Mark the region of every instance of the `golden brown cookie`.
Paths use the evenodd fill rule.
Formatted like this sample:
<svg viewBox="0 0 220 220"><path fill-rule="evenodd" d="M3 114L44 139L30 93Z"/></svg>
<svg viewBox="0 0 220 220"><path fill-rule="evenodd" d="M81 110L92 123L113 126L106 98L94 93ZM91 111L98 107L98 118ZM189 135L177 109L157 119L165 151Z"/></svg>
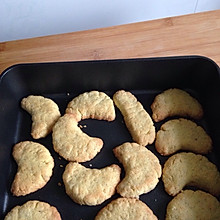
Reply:
<svg viewBox="0 0 220 220"><path fill-rule="evenodd" d="M33 201L29 201L24 204L23 205L14 207L6 216L4 220L61 220L61 217L57 209L49 204L47 203L35 200L31 200Z"/></svg>
<svg viewBox="0 0 220 220"><path fill-rule="evenodd" d="M118 198L118 199L111 201L108 205L101 209L95 218L95 220L145 220L157 220L157 218L152 211L146 204L139 200L132 198Z"/></svg>
<svg viewBox="0 0 220 220"><path fill-rule="evenodd" d="M23 196L36 191L40 189L46 185L52 175L54 165L54 161L50 153L47 148L42 145L41 144L29 141L25 141L19 143L14 146L13 151L13 156L18 166L18 169L11 187L11 192L16 196Z"/></svg>
<svg viewBox="0 0 220 220"><path fill-rule="evenodd" d="M186 190L179 194L171 200L167 207L166 220L172 220L176 219L181 220L190 220L194 219L207 220L216 220L220 219L220 204L218 200L213 196L200 190L196 191L188 190Z"/></svg>
<svg viewBox="0 0 220 220"><path fill-rule="evenodd" d="M58 107L56 103L50 99L42 97L43 96L35 96L31 95L26 98L23 98L21 102L21 107L29 113L32 117L32 129L31 134L34 139L37 139L45 137L51 132L53 126L56 122L60 116L59 108Z"/></svg>
<svg viewBox="0 0 220 220"><path fill-rule="evenodd" d="M67 160L70 161L83 162L88 161L94 158L100 151L103 145L103 141L99 138L91 137L89 136L85 133L78 127L78 123L75 117L75 115L71 114L65 114L64 116L60 117L56 124L54 125L52 135L53 146L55 151L61 156Z"/></svg>
<svg viewBox="0 0 220 220"><path fill-rule="evenodd" d="M163 170L162 181L163 179L165 189L168 194L174 196L180 192L186 186L195 186L208 192L216 196L220 195L220 174L216 166L212 163L204 156L195 154L190 152L188 153L182 152L184 153L178 153L170 157L165 163Z"/></svg>
<svg viewBox="0 0 220 220"><path fill-rule="evenodd" d="M191 96L186 92L182 90L174 88L175 89L169 89L160 94L156 96L151 106L152 111L153 113L152 117L156 123L168 117L176 116L189 117L195 119L201 119L203 116L203 110L201 105L196 99Z"/></svg>
<svg viewBox="0 0 220 220"><path fill-rule="evenodd" d="M87 168L78 163L70 162L66 167L63 175L63 179L66 191L67 194L71 197L73 201L81 205L87 205L91 206L100 204L111 197L115 193L115 189L120 180L120 174L121 170L119 166L113 164L113 165L100 169L93 169Z"/></svg>
<svg viewBox="0 0 220 220"><path fill-rule="evenodd" d="M66 110L66 113L70 113L75 115L78 122L79 121L85 119L91 118L94 119L112 121L115 119L115 111L113 102L111 98L104 93L103 92L95 91L89 91L91 92L86 92L76 97L70 102L69 103Z"/></svg>
<svg viewBox="0 0 220 220"><path fill-rule="evenodd" d="M138 198L142 194L146 193L154 189L159 181L159 179L161 176L161 166L159 161L157 157L150 151L146 148L136 143L129 143L127 142L113 149L114 154L123 165L125 170L125 176L123 180L119 184L117 187L117 191L122 197L133 198Z"/></svg>
<svg viewBox="0 0 220 220"><path fill-rule="evenodd" d="M124 120L129 131L134 141L141 145L145 146L154 142L155 136L155 128L153 122L151 118L142 105L136 98L136 97L129 92L123 91L125 90L120 90L115 93L113 97L114 102L121 112L124 118Z"/></svg>
<svg viewBox="0 0 220 220"><path fill-rule="evenodd" d="M163 124L158 132L157 132L155 144L156 150L162 155L169 155L174 153L180 150L185 150L195 152L195 153L206 154L211 151L212 147L212 140L202 127L191 121L186 119L180 118L181 119L177 119L171 120Z"/></svg>

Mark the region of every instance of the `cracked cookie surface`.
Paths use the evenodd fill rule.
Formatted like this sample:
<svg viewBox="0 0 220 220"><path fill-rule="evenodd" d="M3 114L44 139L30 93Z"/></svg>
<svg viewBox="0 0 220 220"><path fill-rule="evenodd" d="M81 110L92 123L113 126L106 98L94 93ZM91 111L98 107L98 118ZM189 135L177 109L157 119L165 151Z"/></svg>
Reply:
<svg viewBox="0 0 220 220"><path fill-rule="evenodd" d="M139 198L139 195L146 193L154 189L159 181L162 171L160 163L157 157L153 153L143 146L136 143L129 143L127 142L113 149L114 154L123 165L125 170L125 176L123 180L119 184L117 187L117 191L122 197L135 198Z"/></svg>
<svg viewBox="0 0 220 220"><path fill-rule="evenodd" d="M120 180L120 176L121 170L119 166L114 164L101 169L95 169L87 168L80 164L75 162L70 162L66 167L63 175L63 179L66 191L67 194L71 197L73 201L79 204L92 206L100 204L111 197L115 193L115 189Z"/></svg>
<svg viewBox="0 0 220 220"><path fill-rule="evenodd" d="M40 189L46 185L52 175L54 165L54 161L50 153L47 148L42 145L41 144L29 141L25 141L17 144L13 147L13 152L12 154L18 166L18 169L11 187L11 192L16 196L24 196L28 194L36 191Z"/></svg>
<svg viewBox="0 0 220 220"><path fill-rule="evenodd" d="M85 133L78 127L78 123L75 117L75 115L71 114L65 114L64 116L60 117L56 124L54 125L52 135L53 146L55 151L61 156L67 160L69 161L84 162L88 161L94 158L100 151L103 145L103 143L102 139L94 137L91 137Z"/></svg>
<svg viewBox="0 0 220 220"><path fill-rule="evenodd" d="M154 142L155 136L155 128L152 120L150 116L147 112L143 107L141 103L137 100L135 96L129 92L127 92L123 90L119 90L114 94L113 99L116 106L118 107L122 114L124 118L125 123L134 141L141 145L145 146Z"/></svg>
<svg viewBox="0 0 220 220"><path fill-rule="evenodd" d="M21 107L29 113L32 117L32 129L31 134L34 139L37 139L45 137L51 132L52 128L60 116L59 108L55 102L48 98L44 98L43 96L35 96L31 95L26 98L23 98L21 102Z"/></svg>
<svg viewBox="0 0 220 220"><path fill-rule="evenodd" d="M185 186L195 186L208 192L215 196L220 195L220 174L215 164L211 162L204 156L196 154L189 152L188 153L182 152L184 153L178 153L172 156L165 162L163 170L162 179L164 183L165 191L170 195L174 196L180 192Z"/></svg>
<svg viewBox="0 0 220 220"><path fill-rule="evenodd" d="M49 204L48 203L35 200L31 200L20 206L17 206L12 209L6 216L4 220L61 220L61 217L57 209Z"/></svg>
<svg viewBox="0 0 220 220"><path fill-rule="evenodd" d="M210 152L212 148L212 141L210 137L201 126L199 126L195 123L192 121L186 119L180 118L181 119L177 119L171 120L163 124L158 132L157 131L155 145L157 151L162 155L169 155L174 153L180 150L185 150L195 152L195 153L206 154Z"/></svg>
<svg viewBox="0 0 220 220"><path fill-rule="evenodd" d="M183 90L175 88L171 89L169 89L156 96L151 106L152 112L153 112L152 117L155 122L158 122L168 117L176 116L189 117L195 119L201 119L203 116L203 110L201 104L194 98L188 93Z"/></svg>
<svg viewBox="0 0 220 220"><path fill-rule="evenodd" d="M113 102L111 98L103 92L95 91L89 91L91 92L87 92L83 93L76 97L71 101L69 103L66 109L66 113L70 113L75 115L77 121L81 121L81 120L90 118L93 119L102 120L113 121L115 118L115 110Z"/></svg>
<svg viewBox="0 0 220 220"><path fill-rule="evenodd" d="M108 205L101 209L95 218L95 220L125 220L123 219L130 220L157 220L157 218L152 211L146 204L139 200L131 198L118 198L118 199L111 201Z"/></svg>

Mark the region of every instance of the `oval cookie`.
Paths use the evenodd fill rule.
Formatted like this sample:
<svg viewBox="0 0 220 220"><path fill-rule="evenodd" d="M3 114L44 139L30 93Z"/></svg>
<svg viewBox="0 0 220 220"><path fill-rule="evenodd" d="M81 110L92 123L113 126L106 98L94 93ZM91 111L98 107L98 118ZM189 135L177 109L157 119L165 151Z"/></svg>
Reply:
<svg viewBox="0 0 220 220"><path fill-rule="evenodd" d="M65 114L64 116L60 117L56 124L54 125L52 135L53 146L55 151L61 156L67 160L70 161L83 162L88 161L94 158L100 151L103 145L103 141L99 138L91 137L89 136L85 133L78 127L78 123L75 117L75 115L71 114Z"/></svg>
<svg viewBox="0 0 220 220"><path fill-rule="evenodd" d="M182 119L177 119L171 120L163 124L158 132L157 132L155 144L156 150L162 155L169 155L174 153L180 150L185 150L195 152L195 153L206 154L211 151L212 147L212 140L202 127L197 125L197 124L189 120L181 118Z"/></svg>
<svg viewBox="0 0 220 220"><path fill-rule="evenodd" d="M16 196L23 196L36 191L41 188L44 187L49 180L52 175L54 165L54 161L50 153L47 148L42 145L41 144L29 141L25 141L19 143L14 146L13 151L13 156L18 166L18 169L11 187L11 192Z"/></svg>
<svg viewBox="0 0 220 220"><path fill-rule="evenodd" d="M139 200L130 198L119 198L115 200L114 200L108 204L108 205L101 209L95 218L95 220L120 220L124 219L129 220L157 220L157 218L152 211L146 204Z"/></svg>
<svg viewBox="0 0 220 220"><path fill-rule="evenodd" d="M17 206L12 209L6 216L4 220L61 220L61 217L57 209L49 204L47 203L35 200L33 200L27 202L21 206Z"/></svg>
<svg viewBox="0 0 220 220"><path fill-rule="evenodd" d="M166 220L172 220L176 219L181 220L197 219L204 220L215 220L220 219L220 204L218 200L213 196L200 190L196 191L189 190L185 190L172 199L169 203L167 207L166 218Z"/></svg>
<svg viewBox="0 0 220 220"><path fill-rule="evenodd" d="M91 92L86 92L76 97L70 102L69 103L66 110L66 113L70 113L75 115L78 122L79 121L85 119L91 118L94 119L112 121L115 119L115 111L113 102L111 98L104 93L103 92L95 91L89 91Z"/></svg>
<svg viewBox="0 0 220 220"><path fill-rule="evenodd" d="M70 162L66 167L63 175L63 179L66 191L67 194L71 197L73 201L81 205L89 205L91 206L100 204L111 197L115 193L115 189L120 180L120 176L121 170L119 166L113 164L113 165L100 169L93 169L87 168L77 163Z"/></svg>
<svg viewBox="0 0 220 220"><path fill-rule="evenodd" d="M180 192L185 186L195 186L208 192L216 196L220 195L220 174L216 166L208 160L205 156L199 155L192 153L179 153L170 157L165 163L163 170L162 181L163 179L165 189L168 194L174 196Z"/></svg>
<svg viewBox="0 0 220 220"><path fill-rule="evenodd" d="M153 122L151 118L142 105L136 98L136 97L129 92L123 91L125 90L120 90L115 93L113 97L114 102L121 112L124 118L125 123L134 141L141 145L145 146L154 142L155 136L155 128Z"/></svg>
<svg viewBox="0 0 220 220"><path fill-rule="evenodd" d="M196 99L191 96L186 92L182 90L174 88L175 89L169 89L160 94L156 96L151 106L152 112L153 112L152 117L155 122L158 122L168 117L175 116L189 117L192 118L197 119L201 119L203 116L203 110L201 105Z"/></svg>
<svg viewBox="0 0 220 220"><path fill-rule="evenodd" d="M127 142L113 149L114 154L123 165L125 170L125 176L123 180L119 184L117 187L117 192L123 197L127 197L138 198L142 194L146 193L154 189L159 181L159 179L161 176L161 166L159 161L157 157L150 151L146 148L136 143L129 143Z"/></svg>
<svg viewBox="0 0 220 220"><path fill-rule="evenodd" d="M60 116L59 108L58 107L56 103L50 99L42 97L43 96L35 96L31 95L26 98L23 98L21 102L21 107L29 113L32 117L32 129L31 134L34 139L37 139L45 137L51 132L53 126L56 122Z"/></svg>

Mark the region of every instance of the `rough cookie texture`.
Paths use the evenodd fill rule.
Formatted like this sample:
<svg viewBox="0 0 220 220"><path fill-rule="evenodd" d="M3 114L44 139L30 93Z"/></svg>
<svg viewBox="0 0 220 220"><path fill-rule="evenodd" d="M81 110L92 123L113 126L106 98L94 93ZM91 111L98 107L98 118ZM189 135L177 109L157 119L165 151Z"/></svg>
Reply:
<svg viewBox="0 0 220 220"><path fill-rule="evenodd" d="M77 203L83 205L89 205L91 206L100 204L111 197L115 193L115 189L120 180L120 174L121 170L119 166L113 164L113 165L100 169L93 169L87 168L77 163L70 162L66 167L63 175L63 179L66 191L67 194Z"/></svg>
<svg viewBox="0 0 220 220"><path fill-rule="evenodd" d="M103 141L99 138L91 137L89 136L85 133L78 127L78 123L75 117L75 115L71 114L65 114L65 115L61 117L53 127L52 138L54 150L61 156L67 160L70 161L83 162L88 161L94 158L100 151L103 145Z"/></svg>
<svg viewBox="0 0 220 220"><path fill-rule="evenodd" d="M204 220L219 220L220 218L220 204L218 200L213 196L208 193L199 190L194 192L195 191L189 190L185 190L172 199L170 203L169 203L167 207L166 220L172 220L176 219L181 220L197 219Z"/></svg>
<svg viewBox="0 0 220 220"><path fill-rule="evenodd" d="M99 212L95 218L95 220L145 220L157 220L157 218L152 211L146 204L139 200L131 198L119 198L115 200L114 200L102 209Z"/></svg>
<svg viewBox="0 0 220 220"><path fill-rule="evenodd" d="M160 94L156 96L151 106L152 111L153 113L152 117L156 123L168 117L175 116L179 116L188 117L196 119L199 119L203 117L203 111L202 107L198 101L186 92L182 90L174 88L175 89L169 89Z"/></svg>
<svg viewBox="0 0 220 220"><path fill-rule="evenodd" d="M159 181L162 172L160 163L157 157L150 151L146 148L136 143L129 143L127 142L113 149L115 155L123 165L125 170L125 176L123 180L119 184L117 187L117 192L123 197L127 197L138 198L142 194L146 193L154 189Z"/></svg>
<svg viewBox="0 0 220 220"><path fill-rule="evenodd" d="M177 119L171 120L163 124L158 132L157 132L155 144L156 150L162 155L169 155L174 153L178 151L179 150L185 150L195 152L195 153L206 154L212 149L212 140L202 127L197 125L197 124L189 120L180 118L182 119Z"/></svg>
<svg viewBox="0 0 220 220"><path fill-rule="evenodd" d="M113 99L116 106L118 107L122 114L124 118L125 123L134 141L144 146L148 144L152 144L154 142L155 136L155 128L152 119L143 107L141 103L137 101L136 97L129 92L123 91L125 90L120 90L114 94Z"/></svg>
<svg viewBox="0 0 220 220"><path fill-rule="evenodd" d="M25 141L19 143L14 146L13 151L13 156L18 166L18 169L11 187L11 192L16 196L23 196L36 191L41 188L44 187L49 180L52 175L54 165L54 161L47 148L46 148L41 144L29 141Z"/></svg>
<svg viewBox="0 0 220 220"><path fill-rule="evenodd" d="M55 207L51 206L47 203L35 200L33 200L27 202L21 206L17 206L15 207L6 215L5 220L61 220L61 217L58 211Z"/></svg>
<svg viewBox="0 0 220 220"><path fill-rule="evenodd" d="M34 139L37 139L45 137L51 132L53 126L56 122L60 116L59 108L58 107L56 103L50 99L42 97L43 96L35 96L31 95L26 98L23 98L21 102L21 107L29 113L32 117L32 129L31 134Z"/></svg>
<svg viewBox="0 0 220 220"><path fill-rule="evenodd" d="M165 189L168 194L174 196L180 192L185 186L195 186L208 192L215 196L220 195L220 174L216 166L208 160L205 156L199 155L190 152L188 153L179 153L172 156L166 161L163 169L163 173L162 177L164 184Z"/></svg>
<svg viewBox="0 0 220 220"><path fill-rule="evenodd" d="M76 97L70 102L69 103L66 110L66 113L70 113L75 115L78 122L79 121L85 119L91 118L93 119L104 120L113 121L115 118L115 110L113 102L111 98L104 93L102 92L96 91L92 91L90 92L86 92Z"/></svg>

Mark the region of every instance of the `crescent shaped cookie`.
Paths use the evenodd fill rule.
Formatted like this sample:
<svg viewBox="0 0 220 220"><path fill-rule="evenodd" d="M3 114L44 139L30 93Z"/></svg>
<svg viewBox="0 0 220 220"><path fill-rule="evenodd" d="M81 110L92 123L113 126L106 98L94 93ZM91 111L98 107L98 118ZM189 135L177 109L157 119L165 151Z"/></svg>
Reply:
<svg viewBox="0 0 220 220"><path fill-rule="evenodd" d="M55 151L61 156L67 160L69 161L84 162L88 161L94 158L100 151L103 145L103 141L99 138L91 137L89 136L85 133L78 127L78 123L75 117L75 115L71 114L65 114L64 116L60 117L56 124L54 125L52 135L53 146Z"/></svg>
<svg viewBox="0 0 220 220"><path fill-rule="evenodd" d="M100 204L111 197L115 193L115 189L120 180L120 176L121 170L119 166L113 164L113 165L100 169L93 169L87 168L77 163L70 162L66 167L63 175L63 179L66 191L67 194L71 197L73 201L81 205L87 205L92 206Z"/></svg>
<svg viewBox="0 0 220 220"><path fill-rule="evenodd" d="M29 113L32 117L32 129L31 134L34 139L37 139L45 137L51 132L53 126L56 122L60 116L59 108L58 107L56 103L50 99L42 97L43 96L35 96L31 95L26 98L23 98L21 102L21 107Z"/></svg>
<svg viewBox="0 0 220 220"><path fill-rule="evenodd" d="M155 122L158 122L168 117L176 116L189 117L195 119L201 119L203 116L203 111L202 107L198 101L186 92L182 90L174 88L175 89L169 89L160 94L156 96L151 106L152 112L153 112L152 117Z"/></svg>
<svg viewBox="0 0 220 220"><path fill-rule="evenodd" d="M188 190L186 190L179 194L170 201L167 207L166 220L175 220L173 219L184 220L194 219L215 220L220 219L220 204L218 200L213 196L200 190L196 191Z"/></svg>
<svg viewBox="0 0 220 220"><path fill-rule="evenodd" d="M150 151L146 148L136 143L129 143L127 142L113 149L114 154L123 165L125 170L125 176L123 180L119 184L117 187L117 192L123 197L138 198L142 194L146 193L154 189L159 181L159 179L161 176L161 166L159 161L157 157Z"/></svg>
<svg viewBox="0 0 220 220"><path fill-rule="evenodd" d="M49 180L52 175L54 165L54 161L50 153L47 148L42 145L41 144L29 141L25 141L19 143L14 146L12 154L18 166L18 169L11 187L11 192L16 196L23 196L36 191L41 188L44 187Z"/></svg>
<svg viewBox="0 0 220 220"><path fill-rule="evenodd" d="M101 209L95 218L95 220L120 220L124 219L129 220L157 220L157 218L152 211L146 204L139 200L131 198L118 198L118 199L111 201L108 205Z"/></svg>
<svg viewBox="0 0 220 220"><path fill-rule="evenodd" d="M4 220L28 220L26 219L33 220L61 220L61 217L57 209L49 204L48 203L35 200L31 200L33 201L29 201L24 204L23 205L14 207L6 216Z"/></svg>
<svg viewBox="0 0 220 220"><path fill-rule="evenodd" d="M145 146L154 142L155 136L155 128L153 122L151 118L142 105L139 101L137 101L136 97L129 92L123 91L125 90L120 90L114 94L113 99L116 106L118 107L122 114L124 118L125 123L134 141L141 145Z"/></svg>
<svg viewBox="0 0 220 220"><path fill-rule="evenodd" d="M208 160L205 156L193 154L195 153L179 153L172 156L166 161L164 166L163 171L162 179L164 183L165 191L170 195L174 196L180 192L185 186L195 186L208 192L215 196L220 195L220 174L216 166Z"/></svg>
<svg viewBox="0 0 220 220"><path fill-rule="evenodd" d="M66 113L70 113L75 115L77 119L77 121L81 121L81 120L90 118L94 119L112 121L115 119L115 110L113 102L111 98L104 93L102 92L96 91L92 91L90 92L86 92L76 97L70 102L69 103L66 110Z"/></svg>
<svg viewBox="0 0 220 220"><path fill-rule="evenodd" d="M169 155L174 153L180 150L185 150L195 152L195 153L206 154L211 151L212 147L212 140L202 127L191 121L186 119L180 118L181 119L177 119L171 120L163 124L158 132L157 132L155 144L156 150L162 155Z"/></svg>

